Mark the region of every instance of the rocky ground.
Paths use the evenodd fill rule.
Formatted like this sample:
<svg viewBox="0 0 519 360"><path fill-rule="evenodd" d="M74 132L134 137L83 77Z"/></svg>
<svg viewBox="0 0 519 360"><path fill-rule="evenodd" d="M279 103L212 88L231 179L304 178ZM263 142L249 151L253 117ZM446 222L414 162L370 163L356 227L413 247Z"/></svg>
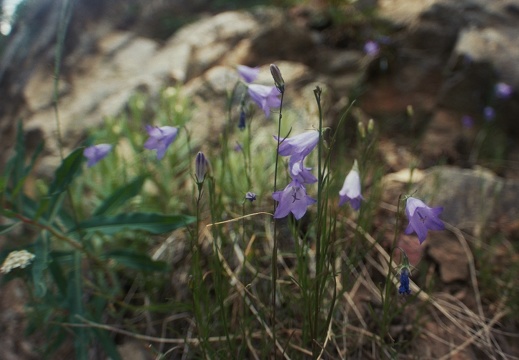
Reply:
<svg viewBox="0 0 519 360"><path fill-rule="evenodd" d="M195 105L190 129L196 143L211 143L211 134L220 131L226 119L224 105L227 94L237 77L234 65L262 66L265 84L270 81L266 68L272 61L279 65L287 84L287 107L298 114L301 121L293 126L305 129L315 117L316 108L306 105L315 85L326 88L326 120L333 126L351 100L356 100L355 121L374 119L382 135L377 150L386 170L384 204L391 204L412 176L414 184L445 207L444 216L455 230L439 235L425 247L423 255L438 273L446 293L475 308L482 302L474 291L474 261L468 246L483 233L498 232L505 240L495 261L515 261L506 257L508 244L516 242L519 236L519 142L519 66L519 3L515 0L420 0L357 1L356 6L343 6L341 16L331 16L327 2L317 1L291 8L256 7L250 10L204 11L203 0L197 8L180 1L177 9L155 0L139 16L132 16L124 2L116 1L112 7L85 1L77 1L65 44L59 102L60 117L65 146L73 148L81 141L86 127L100 126L104 118L124 112L129 99L138 91L156 98L164 86L181 85ZM52 82L58 7L56 2L45 11L36 8L13 34L4 51L0 68L0 98L10 100L0 110L0 169L13 145L14 119L22 118L27 132L27 145L34 146L41 138L46 140L45 157L39 165L37 176L49 176L58 159L55 131ZM0 295L3 359L38 358L29 343L18 336L23 326L20 285L13 282L4 286ZM493 121L497 135L485 143L478 143L478 133L488 125L487 107L495 110ZM501 82L510 85L513 91L506 98L495 96L495 85ZM165 13L170 13L173 24L167 29L152 20ZM467 345L454 358L477 358L478 354ZM374 53L366 53L364 44L374 40L380 48ZM429 344L431 359L447 345ZM444 330L431 323L427 330L440 336ZM504 352L519 357L519 350L511 345ZM475 144L484 144L480 154L474 154ZM450 184L438 193L437 182ZM473 122L468 126L461 120L469 115ZM413 174L408 171L410 162L417 168ZM35 36L34 26L44 29Z"/></svg>

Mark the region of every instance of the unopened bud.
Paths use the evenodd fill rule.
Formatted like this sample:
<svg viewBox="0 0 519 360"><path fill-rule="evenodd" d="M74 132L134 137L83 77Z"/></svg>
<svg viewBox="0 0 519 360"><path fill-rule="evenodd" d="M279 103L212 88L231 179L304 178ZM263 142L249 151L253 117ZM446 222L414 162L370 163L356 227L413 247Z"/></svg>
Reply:
<svg viewBox="0 0 519 360"><path fill-rule="evenodd" d="M374 129L374 121L372 118L368 121L368 125L367 128L368 134L369 134L373 133Z"/></svg>
<svg viewBox="0 0 519 360"><path fill-rule="evenodd" d="M362 121L359 121L357 125L358 125L358 130L361 137L361 138L365 138L366 134L366 131L365 126Z"/></svg>
<svg viewBox="0 0 519 360"><path fill-rule="evenodd" d="M414 110L412 105L408 105L406 109L407 113L407 114L409 117L413 117L414 115Z"/></svg>
<svg viewBox="0 0 519 360"><path fill-rule="evenodd" d="M209 163L205 156L202 152L198 152L195 162L195 178L197 184L199 185L203 183L209 169Z"/></svg>
<svg viewBox="0 0 519 360"><path fill-rule="evenodd" d="M285 87L285 83L280 70L278 66L274 64L270 64L270 71L275 82L275 84L278 90L282 93L284 92Z"/></svg>

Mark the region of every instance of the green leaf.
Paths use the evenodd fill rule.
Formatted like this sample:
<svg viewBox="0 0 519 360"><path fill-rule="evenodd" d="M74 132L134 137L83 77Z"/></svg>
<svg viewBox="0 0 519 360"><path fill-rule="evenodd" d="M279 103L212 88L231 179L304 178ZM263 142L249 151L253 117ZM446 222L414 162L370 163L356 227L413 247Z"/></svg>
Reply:
<svg viewBox="0 0 519 360"><path fill-rule="evenodd" d="M20 222L17 221L11 224L4 225L0 225L0 235L1 235L8 232L13 228Z"/></svg>
<svg viewBox="0 0 519 360"><path fill-rule="evenodd" d="M145 180L145 176L140 176L131 181L130 183L119 188L112 193L94 212L95 216L108 214L112 213L130 199L139 194Z"/></svg>
<svg viewBox="0 0 519 360"><path fill-rule="evenodd" d="M121 265L137 270L142 271L151 271L164 272L168 270L168 266L165 262L152 260L148 255L141 253L135 252L134 250L122 249L111 251L105 254L106 257L115 261Z"/></svg>
<svg viewBox="0 0 519 360"><path fill-rule="evenodd" d="M44 277L44 273L47 268L48 264L49 244L49 238L47 232L42 232L35 241L34 246L34 253L35 257L32 264L32 278L34 286L34 296L41 298L46 294L47 288Z"/></svg>
<svg viewBox="0 0 519 360"><path fill-rule="evenodd" d="M110 360L120 360L122 359L112 338L112 337L108 331L94 328L93 327L92 332L95 337L99 342L106 353L106 354Z"/></svg>
<svg viewBox="0 0 519 360"><path fill-rule="evenodd" d="M83 159L83 148L78 148L66 157L56 171L54 180L49 188L49 194L50 196L64 192L78 174L80 170Z"/></svg>
<svg viewBox="0 0 519 360"><path fill-rule="evenodd" d="M69 232L80 230L90 232L99 232L103 234L110 235L114 234L123 230L140 230L149 232L154 234L158 234L172 231L185 226L195 221L194 217L183 215L167 215L152 213L129 213L127 214L120 214L112 217L96 216L86 220L80 223L77 228L69 230Z"/></svg>

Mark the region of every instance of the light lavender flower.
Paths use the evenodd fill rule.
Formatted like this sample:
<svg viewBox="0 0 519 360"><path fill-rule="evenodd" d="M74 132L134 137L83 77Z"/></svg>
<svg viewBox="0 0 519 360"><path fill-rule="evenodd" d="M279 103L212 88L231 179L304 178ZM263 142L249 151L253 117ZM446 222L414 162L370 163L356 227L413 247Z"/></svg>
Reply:
<svg viewBox="0 0 519 360"><path fill-rule="evenodd" d="M463 127L469 129L473 127L474 123L474 121L472 117L468 115L464 115L461 120L462 122Z"/></svg>
<svg viewBox="0 0 519 360"><path fill-rule="evenodd" d="M157 159L161 160L164 156L166 151L169 146L175 139L178 133L178 128L169 126L155 127L146 124L146 130L149 135L149 139L145 142L144 147L149 150L156 150L157 154Z"/></svg>
<svg viewBox="0 0 519 360"><path fill-rule="evenodd" d="M513 89L509 84L502 82L500 82L495 85L495 93L497 98L504 99L508 99L512 95Z"/></svg>
<svg viewBox="0 0 519 360"><path fill-rule="evenodd" d="M445 225L438 217L443 210L443 207L438 207L432 208L428 206L420 200L410 196L407 200L405 209L406 215L409 220L409 224L405 230L406 234L416 233L421 244L426 239L428 230L445 230Z"/></svg>
<svg viewBox="0 0 519 360"><path fill-rule="evenodd" d="M248 92L251 98L264 112L267 118L270 114L270 109L280 107L281 103L279 96L281 95L275 86L268 86L256 84L248 84Z"/></svg>
<svg viewBox="0 0 519 360"><path fill-rule="evenodd" d="M108 144L100 144L92 146L91 146L84 149L83 155L87 158L87 167L91 167L104 158L108 155L112 148L112 145Z"/></svg>
<svg viewBox="0 0 519 360"><path fill-rule="evenodd" d="M309 184L314 183L318 181L316 177L310 172L311 168L305 167L304 164L304 158L301 159L294 162L289 162L289 173L292 179L297 181L302 184Z"/></svg>
<svg viewBox="0 0 519 360"><path fill-rule="evenodd" d="M486 106L483 111L485 120L488 122L490 122L494 120L496 115L495 112L494 108L490 106Z"/></svg>
<svg viewBox="0 0 519 360"><path fill-rule="evenodd" d="M279 202L273 217L277 219L286 217L290 213L292 213L296 219L302 218L306 212L308 206L314 204L316 200L307 195L304 185L300 184L297 180L292 180L283 191L275 191L272 196L274 200Z"/></svg>
<svg viewBox="0 0 519 360"><path fill-rule="evenodd" d="M342 188L339 192L340 199L339 206L341 206L348 201L354 210L359 210L363 198L361 194L361 187L360 178L358 170L358 165L356 159L352 168L346 177Z"/></svg>
<svg viewBox="0 0 519 360"><path fill-rule="evenodd" d="M364 47L364 49L363 47L365 53L370 56L376 56L378 55L380 51L380 47L378 43L372 40L365 42Z"/></svg>
<svg viewBox="0 0 519 360"><path fill-rule="evenodd" d="M311 130L289 138L280 138L279 155L284 156L291 156L291 163L294 163L303 159L316 147L319 141L319 131ZM277 136L273 137L278 140Z"/></svg>
<svg viewBox="0 0 519 360"><path fill-rule="evenodd" d="M245 199L250 201L251 203L256 200L256 194L252 192L247 192L245 196Z"/></svg>
<svg viewBox="0 0 519 360"><path fill-rule="evenodd" d="M248 83L252 83L258 77L260 70L258 67L254 67L254 68L243 65L237 65L237 70L239 74L243 79L244 81Z"/></svg>

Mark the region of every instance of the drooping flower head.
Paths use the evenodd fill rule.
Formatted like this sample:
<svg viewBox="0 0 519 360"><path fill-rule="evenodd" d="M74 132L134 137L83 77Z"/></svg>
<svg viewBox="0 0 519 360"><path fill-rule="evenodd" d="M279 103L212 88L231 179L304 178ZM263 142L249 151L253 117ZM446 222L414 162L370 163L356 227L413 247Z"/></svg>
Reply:
<svg viewBox="0 0 519 360"><path fill-rule="evenodd" d="M380 51L380 47L378 43L372 40L365 42L363 50L366 54L370 56L374 56L378 55Z"/></svg>
<svg viewBox="0 0 519 360"><path fill-rule="evenodd" d="M272 196L274 200L279 202L273 217L277 219L286 217L290 213L292 213L296 219L302 218L306 212L308 206L314 204L316 200L307 195L304 185L300 184L297 180L292 180L283 191L275 191Z"/></svg>
<svg viewBox="0 0 519 360"><path fill-rule="evenodd" d="M486 106L483 110L485 120L488 122L490 122L494 120L496 115L495 112L494 108L490 106Z"/></svg>
<svg viewBox="0 0 519 360"><path fill-rule="evenodd" d="M302 184L310 184L314 183L318 181L316 177L310 172L311 168L305 167L304 164L304 158L300 159L300 160L295 157L293 157L289 163L289 174L292 179L297 181ZM293 158L297 161L292 161Z"/></svg>
<svg viewBox="0 0 519 360"><path fill-rule="evenodd" d="M420 244L426 239L428 230L445 230L445 225L438 217L443 210L443 207L437 207L433 208L429 207L420 200L412 197L407 198L405 213L410 222L404 232L408 235L415 232L419 238Z"/></svg>
<svg viewBox="0 0 519 360"><path fill-rule="evenodd" d="M355 160L352 168L346 177L342 188L339 192L340 199L339 206L341 206L348 201L354 210L359 210L363 198L361 194L361 187L360 178L358 170L358 165L356 160Z"/></svg>
<svg viewBox="0 0 519 360"><path fill-rule="evenodd" d="M87 158L87 166L90 167L94 165L108 155L112 148L112 145L108 144L100 144L92 146L91 146L84 149L83 155Z"/></svg>
<svg viewBox="0 0 519 360"><path fill-rule="evenodd" d="M169 126L155 127L146 124L146 131L148 132L149 136L148 140L145 142L144 147L149 150L156 150L157 154L157 159L161 160L164 156L166 151L169 146L175 139L178 133L178 128Z"/></svg>
<svg viewBox="0 0 519 360"><path fill-rule="evenodd" d="M244 81L248 83L253 83L251 82L255 81L259 74L260 70L258 67L254 67L254 68L243 65L237 65L237 70L240 76L242 77Z"/></svg>
<svg viewBox="0 0 519 360"><path fill-rule="evenodd" d="M256 84L248 84L248 92L251 98L264 112L267 118L270 114L270 109L279 107L281 105L281 101L279 97L280 93L275 86L268 86Z"/></svg>
<svg viewBox="0 0 519 360"><path fill-rule="evenodd" d="M245 199L250 201L251 203L256 200L256 194L252 192L247 192L245 196Z"/></svg>
<svg viewBox="0 0 519 360"><path fill-rule="evenodd" d="M463 127L469 129L473 127L474 123L474 121L472 117L468 115L464 115L461 120Z"/></svg>
<svg viewBox="0 0 519 360"><path fill-rule="evenodd" d="M512 95L513 89L509 84L502 82L500 82L495 85L495 94L497 98L504 99L508 99Z"/></svg>
<svg viewBox="0 0 519 360"><path fill-rule="evenodd" d="M319 141L319 131L311 130L289 138L280 138L279 155L284 156L291 156L291 164L304 158L315 148ZM277 140L279 139L276 136L273 137Z"/></svg>

